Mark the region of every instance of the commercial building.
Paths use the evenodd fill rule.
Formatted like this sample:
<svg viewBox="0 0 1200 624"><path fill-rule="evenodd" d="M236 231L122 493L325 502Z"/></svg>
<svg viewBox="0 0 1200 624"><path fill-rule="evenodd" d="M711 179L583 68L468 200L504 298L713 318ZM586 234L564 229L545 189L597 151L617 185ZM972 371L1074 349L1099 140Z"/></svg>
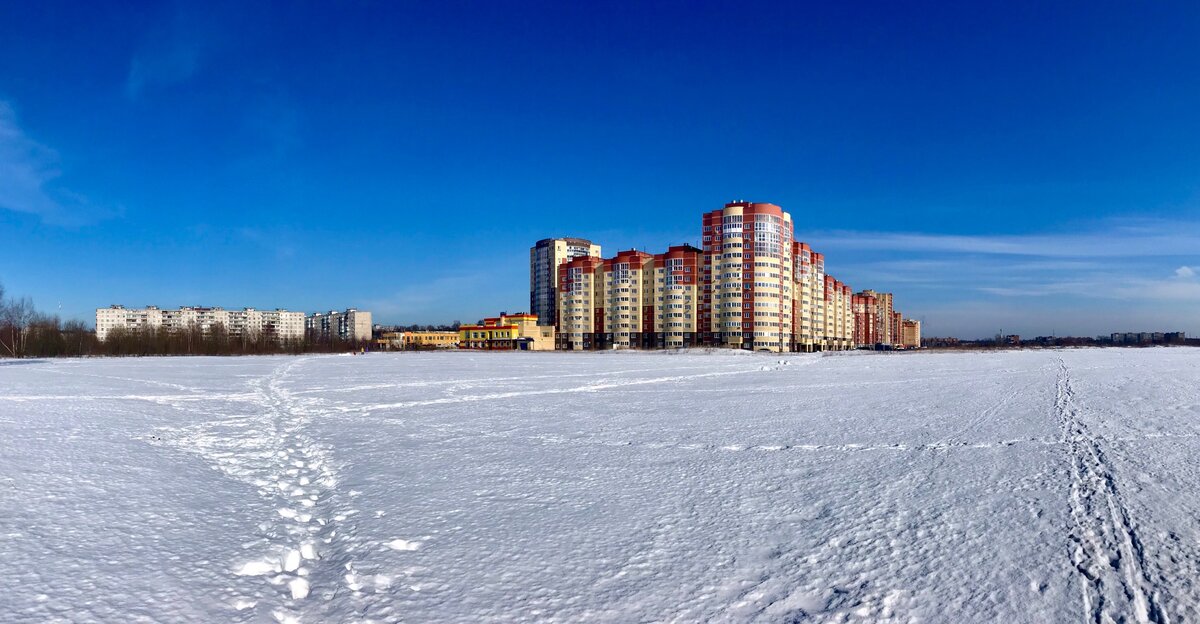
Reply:
<svg viewBox="0 0 1200 624"><path fill-rule="evenodd" d="M558 298L558 268L563 264L577 257L601 257L601 247L585 239L577 238L551 238L538 241L530 250L530 307L531 313L538 316L540 325L554 325L558 318L557 308Z"/></svg>
<svg viewBox="0 0 1200 624"><path fill-rule="evenodd" d="M351 342L366 342L372 339L372 324L370 312L350 308L344 311L332 311L325 313L315 313L304 318L304 329L311 340L318 341L336 339Z"/></svg>
<svg viewBox="0 0 1200 624"><path fill-rule="evenodd" d="M258 310L254 308L246 308L239 310L228 310L218 307L183 307L176 309L163 309L153 306L137 309L114 305L107 308L97 308L96 313L96 338L101 341L106 340L110 332L117 330L134 332L146 330L159 330L172 333L188 330L197 331L206 334L221 329L233 337L257 338L268 337L280 341L302 339L304 334L304 314L280 309L272 310Z"/></svg>
<svg viewBox="0 0 1200 624"><path fill-rule="evenodd" d="M536 351L553 350L555 346L555 329L551 326L540 326L538 316L534 314L521 313L512 315L504 314L497 317L487 318L478 324L460 326L458 334L458 347L465 349L488 350L523 350Z"/></svg>
<svg viewBox="0 0 1200 624"><path fill-rule="evenodd" d="M458 346L459 340L459 332L431 330L427 331L414 331L404 332L401 339L402 349L409 350L451 349Z"/></svg>

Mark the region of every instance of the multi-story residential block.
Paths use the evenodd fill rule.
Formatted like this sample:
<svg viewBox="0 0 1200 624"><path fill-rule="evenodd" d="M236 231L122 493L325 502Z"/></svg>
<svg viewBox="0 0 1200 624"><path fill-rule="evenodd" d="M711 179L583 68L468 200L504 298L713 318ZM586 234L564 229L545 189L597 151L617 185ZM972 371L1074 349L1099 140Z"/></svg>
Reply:
<svg viewBox="0 0 1200 624"><path fill-rule="evenodd" d="M814 294L816 283L814 276L813 252L807 243L797 241L793 242L793 277L794 283L792 305L792 330L793 334L792 351L810 352L816 349L816 330L814 326L816 300Z"/></svg>
<svg viewBox="0 0 1200 624"><path fill-rule="evenodd" d="M903 336L902 343L905 348L921 348L921 324L919 320L909 319L905 319L902 328Z"/></svg>
<svg viewBox="0 0 1200 624"><path fill-rule="evenodd" d="M606 344L612 348L651 348L655 346L654 313L654 255L636 250L628 250L604 261L603 300L604 313L603 326Z"/></svg>
<svg viewBox="0 0 1200 624"><path fill-rule="evenodd" d="M675 348L700 345L699 287L702 252L696 247L680 245L670 247L665 253L654 255L636 250L623 251L610 259L576 258L560 267L560 315L558 340L559 348L571 350Z"/></svg>
<svg viewBox="0 0 1200 624"><path fill-rule="evenodd" d="M561 265L575 258L584 256L601 257L601 247L585 239L577 238L552 238L540 240L530 249L530 313L537 315L541 325L553 325L557 322L558 286L559 282L558 269Z"/></svg>
<svg viewBox="0 0 1200 624"><path fill-rule="evenodd" d="M553 326L541 326L537 315L521 313L511 315L503 314L498 317L487 318L477 325L464 325L459 328L459 347L465 349L488 350L525 350L534 351L553 350L555 346L555 330Z"/></svg>
<svg viewBox="0 0 1200 624"><path fill-rule="evenodd" d="M825 273L825 257L794 237L793 217L774 204L737 201L702 215L702 249L686 246L671 247L667 253L654 256L631 250L604 261L581 255L560 265L558 276L558 346L563 349L658 348L699 345L781 352L849 349L861 344L893 344L902 334L889 294L866 291L856 296L848 285Z"/></svg>
<svg viewBox="0 0 1200 624"><path fill-rule="evenodd" d="M559 349L570 350L597 350L611 347L605 337L605 298L604 287L605 262L597 256L580 256L570 260L559 267L557 344Z"/></svg>
<svg viewBox="0 0 1200 624"><path fill-rule="evenodd" d="M863 306L855 308L855 313L865 315L861 318L856 318L855 343L859 346L867 346L871 347L882 346L887 348L902 345L902 315L893 309L893 294L864 290L856 295Z"/></svg>
<svg viewBox="0 0 1200 624"><path fill-rule="evenodd" d="M654 348L677 348L699 346L701 329L699 313L701 272L703 253L700 249L689 245L670 246L666 253L654 255L653 298L652 306L654 341Z"/></svg>
<svg viewBox="0 0 1200 624"><path fill-rule="evenodd" d="M894 317L893 296L891 293L881 293L876 293L882 326L880 332L881 342L886 345L894 345L897 341L897 336L892 318Z"/></svg>
<svg viewBox="0 0 1200 624"><path fill-rule="evenodd" d="M311 340L329 340L333 338L339 339L344 341L365 342L370 340L372 336L371 312L350 308L344 311L330 311L326 313L315 313L304 318L304 328Z"/></svg>
<svg viewBox="0 0 1200 624"><path fill-rule="evenodd" d="M852 300L854 319L854 327L853 342L856 347L868 347L873 348L881 342L879 333L880 327L877 301L872 291L865 291L854 295Z"/></svg>
<svg viewBox="0 0 1200 624"><path fill-rule="evenodd" d="M112 330L135 331L154 329L173 333L191 329L207 335L220 327L232 337L258 338L267 337L280 341L302 339L304 334L304 313L281 310L258 310L250 307L239 310L228 310L218 307L184 307L176 309L162 309L154 306L138 309L132 309L115 305L96 309L96 335L98 340L105 341Z"/></svg>
<svg viewBox="0 0 1200 624"><path fill-rule="evenodd" d="M793 227L791 215L774 204L738 201L704 214L702 220L704 259L702 267L704 298L700 312L704 342L717 346L778 352L790 350L791 343L793 283Z"/></svg>

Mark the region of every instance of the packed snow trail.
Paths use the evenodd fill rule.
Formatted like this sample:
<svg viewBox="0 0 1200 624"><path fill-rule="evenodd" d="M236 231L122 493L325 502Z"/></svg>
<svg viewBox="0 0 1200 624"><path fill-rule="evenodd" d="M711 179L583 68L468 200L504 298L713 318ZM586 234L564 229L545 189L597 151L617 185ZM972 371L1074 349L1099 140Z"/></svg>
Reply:
<svg viewBox="0 0 1200 624"><path fill-rule="evenodd" d="M1143 624L1164 622L1156 590L1148 577L1141 540L1133 526L1128 509L1118 489L1100 441L1091 433L1076 404L1069 369L1061 360L1056 393L1055 410L1061 427L1071 472L1070 491L1070 509L1074 525L1072 559L1080 574L1085 612L1090 621L1098 623L1132 621Z"/></svg>
<svg viewBox="0 0 1200 624"><path fill-rule="evenodd" d="M1151 349L823 356L704 353L508 354L437 353L336 357L154 358L49 361L0 368L0 544L8 573L0 576L0 622L155 622L638 621L807 622L1200 622L1200 467L1200 350Z"/></svg>

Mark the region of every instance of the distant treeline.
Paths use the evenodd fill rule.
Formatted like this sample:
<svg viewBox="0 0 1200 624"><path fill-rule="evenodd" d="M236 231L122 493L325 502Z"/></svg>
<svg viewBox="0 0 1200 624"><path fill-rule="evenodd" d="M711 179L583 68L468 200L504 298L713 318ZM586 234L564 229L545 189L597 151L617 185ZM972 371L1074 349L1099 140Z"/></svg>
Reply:
<svg viewBox="0 0 1200 624"><path fill-rule="evenodd" d="M148 328L136 331L117 329L110 331L105 342L98 341L94 331L81 321L74 320L63 322L58 316L39 313L29 298L11 299L6 297L4 289L0 284L0 357L148 356L159 355L235 355L352 352L368 346L367 344L326 337L314 340L305 339L281 341L272 336L233 336L220 325L207 331L191 328L170 332L157 328Z"/></svg>

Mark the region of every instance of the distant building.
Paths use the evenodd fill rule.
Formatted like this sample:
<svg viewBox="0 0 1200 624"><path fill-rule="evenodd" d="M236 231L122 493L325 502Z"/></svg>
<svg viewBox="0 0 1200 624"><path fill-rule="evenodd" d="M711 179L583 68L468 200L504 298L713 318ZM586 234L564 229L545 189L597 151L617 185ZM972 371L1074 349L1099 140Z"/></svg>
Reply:
<svg viewBox="0 0 1200 624"><path fill-rule="evenodd" d="M557 266L557 347L565 350L644 349L696 346L779 352L803 352L848 349L860 344L890 349L902 343L902 315L894 309L891 293L862 292L870 297L856 297L849 286L825 272L824 256L794 238L793 218L776 204L736 201L701 214L702 249L683 245L657 255L631 249L606 260L583 252ZM539 294L551 289L538 287L537 275L551 265L552 253L535 247L531 252L531 301L538 314L549 307L539 307ZM539 242L549 250L554 240Z"/></svg>
<svg viewBox="0 0 1200 624"><path fill-rule="evenodd" d="M854 322L854 337L855 347L876 347L889 348L910 346L904 338L904 316L893 308L893 295L872 290L863 290L853 296ZM920 344L919 339L916 344Z"/></svg>
<svg viewBox="0 0 1200 624"><path fill-rule="evenodd" d="M116 305L96 310L96 338L101 341L106 340L110 332L117 330L127 331L160 330L172 333L184 330L195 330L207 335L220 327L232 337L268 337L280 341L302 339L304 334L304 314L280 309L270 310L258 310L254 308L245 308L241 310L228 310L218 307L183 307L176 309L162 309L152 305L138 310Z"/></svg>
<svg viewBox="0 0 1200 624"><path fill-rule="evenodd" d="M401 348L406 350L449 349L458 347L459 332L451 331L430 331L412 331L403 333Z"/></svg>
<svg viewBox="0 0 1200 624"><path fill-rule="evenodd" d="M865 291L852 295L852 305L854 316L854 342L856 347L873 347L881 342L879 317L877 300L873 291Z"/></svg>
<svg viewBox="0 0 1200 624"><path fill-rule="evenodd" d="M541 325L555 325L557 318L557 305L558 267L576 257L601 257L601 246L580 238L552 238L537 241L530 251L530 309L532 314L537 315Z"/></svg>
<svg viewBox="0 0 1200 624"><path fill-rule="evenodd" d="M306 317L304 321L305 325L304 329L310 339L316 341L336 338L344 341L361 342L371 341L372 335L371 312L350 308L344 311L332 311L325 313L315 313Z"/></svg>
<svg viewBox="0 0 1200 624"><path fill-rule="evenodd" d="M459 348L482 350L514 350L547 351L555 349L555 329L551 326L541 326L536 314L502 314L497 317L486 318L480 324L459 326L458 335Z"/></svg>
<svg viewBox="0 0 1200 624"><path fill-rule="evenodd" d="M1110 339L1113 345L1139 345L1162 344L1180 344L1186 342L1186 336L1184 332L1129 332L1123 333L1119 332L1111 334Z"/></svg>
<svg viewBox="0 0 1200 624"><path fill-rule="evenodd" d="M919 348L921 345L921 322L913 319L905 319L902 323L902 346L906 348Z"/></svg>

